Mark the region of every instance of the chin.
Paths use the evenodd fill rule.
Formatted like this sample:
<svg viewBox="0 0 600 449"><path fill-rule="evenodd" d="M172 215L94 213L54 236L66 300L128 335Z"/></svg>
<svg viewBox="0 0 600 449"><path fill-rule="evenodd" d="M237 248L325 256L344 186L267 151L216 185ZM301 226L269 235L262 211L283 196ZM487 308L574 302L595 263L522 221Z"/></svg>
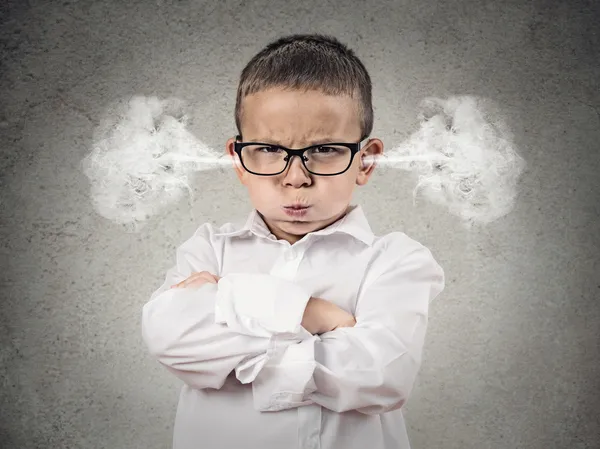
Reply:
<svg viewBox="0 0 600 449"><path fill-rule="evenodd" d="M294 218L285 216L287 217L284 217L280 220L279 221L288 225L303 226L307 226L315 223L315 220L299 219Z"/></svg>

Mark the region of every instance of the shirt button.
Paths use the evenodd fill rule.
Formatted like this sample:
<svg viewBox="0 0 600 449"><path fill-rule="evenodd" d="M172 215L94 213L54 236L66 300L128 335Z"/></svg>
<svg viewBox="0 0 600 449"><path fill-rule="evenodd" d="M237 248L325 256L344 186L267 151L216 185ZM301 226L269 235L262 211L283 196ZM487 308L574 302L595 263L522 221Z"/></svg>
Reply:
<svg viewBox="0 0 600 449"><path fill-rule="evenodd" d="M285 260L289 262L294 260L297 256L296 252L292 249L285 255Z"/></svg>

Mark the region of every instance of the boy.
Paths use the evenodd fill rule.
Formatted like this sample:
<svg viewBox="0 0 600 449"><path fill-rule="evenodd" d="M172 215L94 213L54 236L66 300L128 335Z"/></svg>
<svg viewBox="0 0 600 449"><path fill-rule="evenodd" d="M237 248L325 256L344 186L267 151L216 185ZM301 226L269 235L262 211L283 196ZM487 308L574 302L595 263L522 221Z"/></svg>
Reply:
<svg viewBox="0 0 600 449"><path fill-rule="evenodd" d="M243 226L224 225L217 229L205 223L177 251L177 265L169 270L165 281L143 308L142 334L151 354L183 382L174 429L174 449L406 449L410 448L401 410L409 395L420 364L430 301L444 289L444 273L426 248L399 231L380 237L374 236L360 206L349 206L354 186L367 184L375 166L362 163L364 157L382 154L384 144L376 138L359 145L372 131L371 79L358 57L336 39L320 35L295 35L277 40L255 56L242 72L236 101L236 124L240 135L226 142L227 153L234 159L237 176L248 191L254 209Z"/></svg>

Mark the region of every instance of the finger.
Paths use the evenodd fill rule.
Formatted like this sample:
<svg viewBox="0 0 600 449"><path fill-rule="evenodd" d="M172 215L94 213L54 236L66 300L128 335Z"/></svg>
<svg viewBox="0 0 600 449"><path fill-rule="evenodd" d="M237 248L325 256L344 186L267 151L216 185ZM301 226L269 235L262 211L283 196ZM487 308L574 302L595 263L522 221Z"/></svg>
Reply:
<svg viewBox="0 0 600 449"><path fill-rule="evenodd" d="M220 277L211 273L207 272L205 272L207 276L214 280L216 284L220 279Z"/></svg>
<svg viewBox="0 0 600 449"><path fill-rule="evenodd" d="M196 279L200 277L204 274L205 274L209 273L204 271L202 272L196 272L192 273L189 277L176 284L172 285L171 288L178 288L183 287Z"/></svg>
<svg viewBox="0 0 600 449"><path fill-rule="evenodd" d="M202 279L204 279L210 283L216 284L217 282L217 281L213 275L209 273L205 273L203 277L202 275Z"/></svg>
<svg viewBox="0 0 600 449"><path fill-rule="evenodd" d="M217 282L211 274L207 272L202 272L197 276L186 279L183 283L182 288L205 285L203 284L208 283L216 284Z"/></svg>
<svg viewBox="0 0 600 449"><path fill-rule="evenodd" d="M190 277L195 277L196 273L193 273L191 276L183 280L178 283L171 285L170 289L171 288L177 288L183 285L183 284L186 280L192 278Z"/></svg>
<svg viewBox="0 0 600 449"><path fill-rule="evenodd" d="M222 278L212 274L206 271L201 272L196 272L186 279L176 284L172 284L170 288L180 288L185 287L189 285L198 279L205 279L209 282L216 283Z"/></svg>

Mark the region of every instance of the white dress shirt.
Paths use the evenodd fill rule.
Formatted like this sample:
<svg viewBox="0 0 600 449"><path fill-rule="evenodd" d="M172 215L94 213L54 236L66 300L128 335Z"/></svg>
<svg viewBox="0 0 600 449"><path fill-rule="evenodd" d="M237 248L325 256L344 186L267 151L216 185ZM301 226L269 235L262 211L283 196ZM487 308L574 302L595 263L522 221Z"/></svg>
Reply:
<svg viewBox="0 0 600 449"><path fill-rule="evenodd" d="M206 223L176 250L176 265L168 271L164 283L143 307L142 335L151 355L185 383L181 391L174 426L173 449L410 449L401 407L408 399L420 366L430 302L444 289L444 273L427 248L400 232L374 237L361 207L352 205L347 214L329 227L308 234L292 245L273 236L255 209L242 227L228 223L217 229ZM356 317L356 326L313 336L301 326L304 310L311 295L333 302ZM201 270L223 277L217 284L205 284L198 288L169 288Z"/></svg>

